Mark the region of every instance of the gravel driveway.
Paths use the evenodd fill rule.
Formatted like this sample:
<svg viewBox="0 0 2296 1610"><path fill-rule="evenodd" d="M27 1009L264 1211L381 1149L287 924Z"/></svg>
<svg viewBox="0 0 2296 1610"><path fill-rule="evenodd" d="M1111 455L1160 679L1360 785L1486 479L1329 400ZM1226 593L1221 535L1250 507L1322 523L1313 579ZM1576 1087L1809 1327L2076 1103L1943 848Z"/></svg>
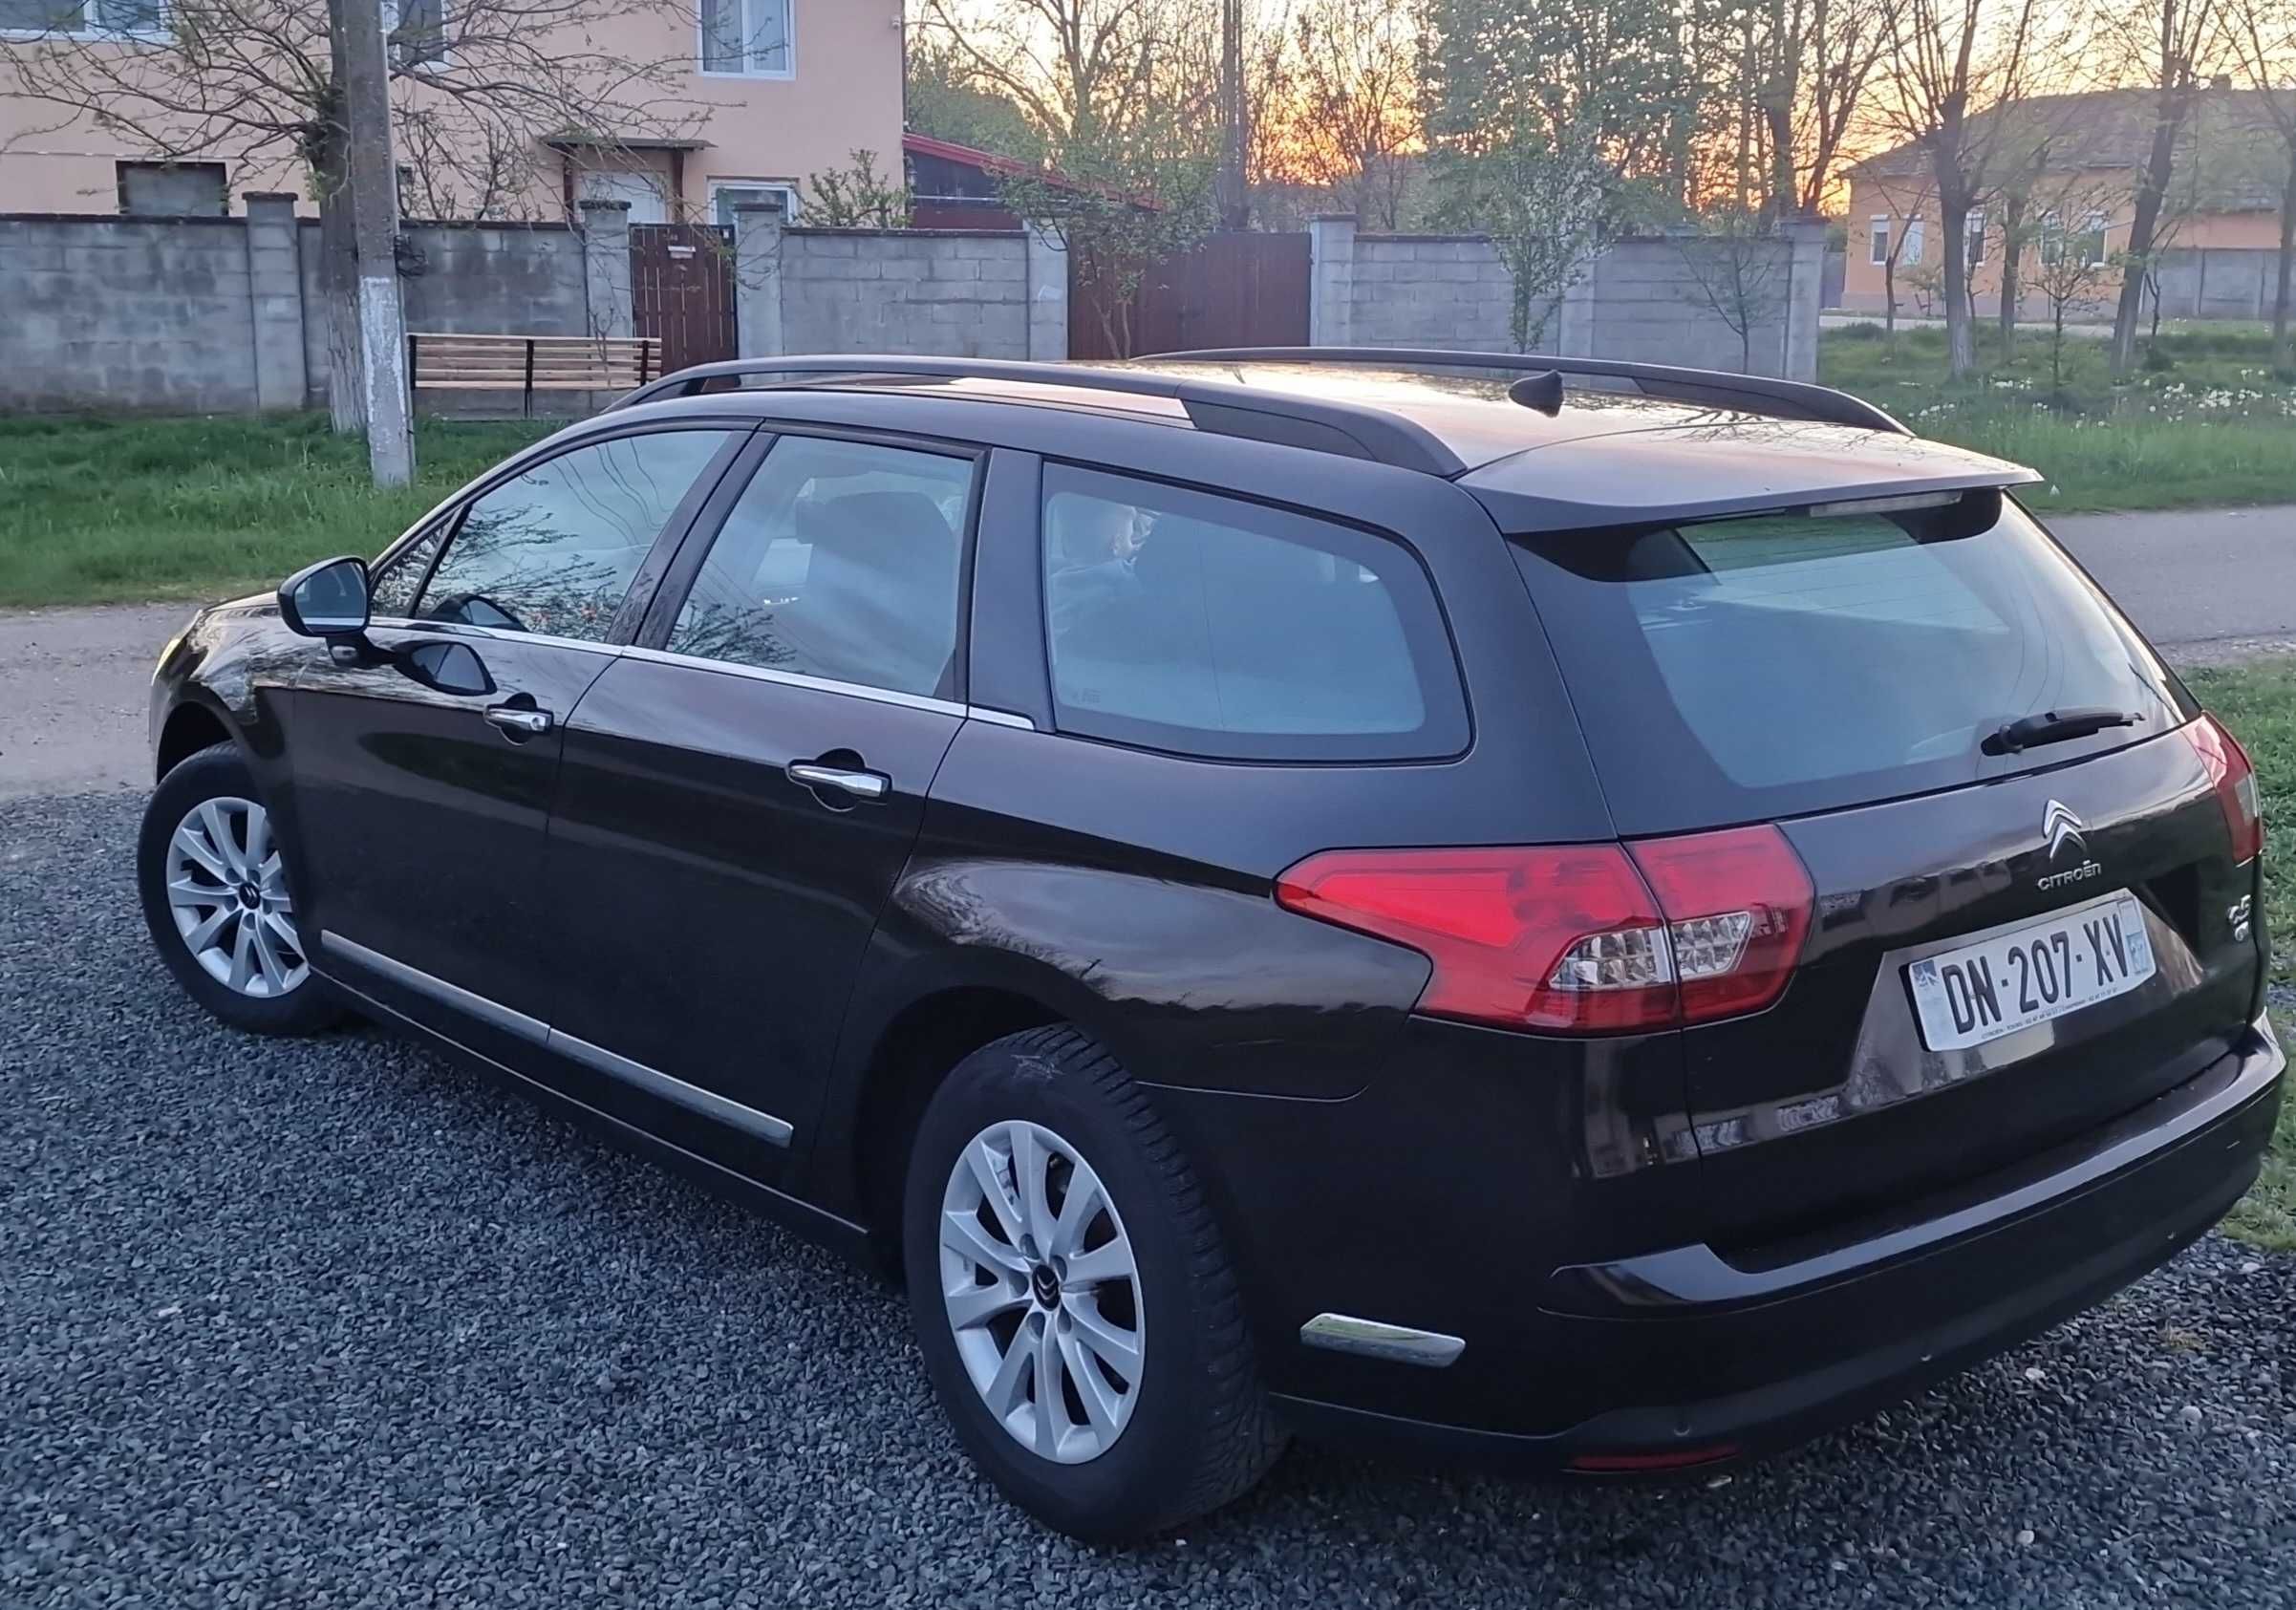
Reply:
<svg viewBox="0 0 2296 1610"><path fill-rule="evenodd" d="M2116 1303L1904 1407L1780 1462L1681 1488L1599 1490L1458 1478L1296 1449L1255 1498L1154 1547L1099 1556L1020 1519L970 1471L930 1404L896 1298L807 1246L427 1055L369 1030L297 1044L237 1037L212 1026L177 993L149 954L128 884L137 801L118 795L0 803L0 1604L34 1605L2124 1605L2185 1599L2219 1609L2296 1602L2296 1265L2211 1238Z"/></svg>

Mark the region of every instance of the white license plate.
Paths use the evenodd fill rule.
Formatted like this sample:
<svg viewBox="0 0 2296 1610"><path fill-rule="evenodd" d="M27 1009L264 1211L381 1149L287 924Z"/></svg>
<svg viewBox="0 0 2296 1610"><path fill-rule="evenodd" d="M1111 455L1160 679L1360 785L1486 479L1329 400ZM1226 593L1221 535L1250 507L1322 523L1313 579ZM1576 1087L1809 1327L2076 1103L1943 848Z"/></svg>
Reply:
<svg viewBox="0 0 2296 1610"><path fill-rule="evenodd" d="M2156 965L2140 902L2124 892L1910 964L1907 971L1924 1041L1931 1050L1944 1051L1979 1045L2131 991L2154 976Z"/></svg>

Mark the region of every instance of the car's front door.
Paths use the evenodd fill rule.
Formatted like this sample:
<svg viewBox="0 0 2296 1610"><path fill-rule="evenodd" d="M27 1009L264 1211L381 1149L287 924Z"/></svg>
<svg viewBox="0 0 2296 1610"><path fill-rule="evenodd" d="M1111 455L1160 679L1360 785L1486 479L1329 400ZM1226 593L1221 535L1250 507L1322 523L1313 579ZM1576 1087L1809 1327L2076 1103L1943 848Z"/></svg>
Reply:
<svg viewBox="0 0 2296 1610"><path fill-rule="evenodd" d="M783 434L744 485L730 476L665 580L639 643L609 666L569 722L547 864L554 1045L599 1077L583 1098L754 1176L775 1178L785 1165L795 1127L810 1120L859 959L917 833L931 783L963 718L960 612L977 456L939 446Z"/></svg>
<svg viewBox="0 0 2296 1610"><path fill-rule="evenodd" d="M567 721L641 614L650 555L681 533L745 432L691 427L615 434L526 462L445 515L433 531L377 571L370 650L323 649L299 682L289 745L299 798L304 935L322 970L481 1050L539 1035L547 996L538 962L547 819Z"/></svg>

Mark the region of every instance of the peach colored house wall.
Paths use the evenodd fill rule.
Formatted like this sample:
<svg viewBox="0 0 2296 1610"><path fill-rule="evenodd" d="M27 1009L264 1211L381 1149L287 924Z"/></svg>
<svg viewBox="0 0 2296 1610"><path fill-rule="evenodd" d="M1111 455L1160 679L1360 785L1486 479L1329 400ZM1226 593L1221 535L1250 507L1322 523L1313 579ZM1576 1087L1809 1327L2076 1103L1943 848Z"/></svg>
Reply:
<svg viewBox="0 0 2296 1610"><path fill-rule="evenodd" d="M1847 245L1842 307L1849 311L1880 311L1886 302L1885 268L1873 260L1874 218L1887 216L1894 241L1913 215L1923 221L1922 260L1917 267L1900 254L1897 269L1899 311L1903 314L1918 314L1924 294L1935 310L1936 289L1920 287L1923 269L1932 280L1942 271L1942 253L1940 214L1924 183L1918 178L1877 179L1863 176L1854 179L1847 216ZM2045 183L2027 206L2028 228L2040 212L2061 201L2075 228L2092 210L2106 215L2106 255L2126 248L2133 172L2096 170L2068 176L2053 189ZM2197 214L2178 223L2165 245L2168 249L2276 248L2278 217L2269 211ZM2004 220L1998 204L1985 209L1983 256L1971 288L1981 312L1998 311ZM2041 317L2031 281L2033 247L2028 237L2024 259L2026 314ZM2109 273L2109 287L2118 287L2118 274Z"/></svg>
<svg viewBox="0 0 2296 1610"><path fill-rule="evenodd" d="M857 148L876 152L880 171L899 169L903 111L901 0L792 0L792 72L783 78L701 74L694 14L635 10L591 23L583 49L634 63L678 61L664 89L703 119L692 136L707 144L685 154L678 210L705 215L713 179L800 184L810 173L845 165ZM7 68L0 65L0 212L114 212L119 209L117 163L153 156L86 119L72 120L61 109L12 94ZM226 162L225 182L234 213L247 191L306 191L302 165L285 149ZM512 209L520 216L563 217L563 179L558 153L536 149L536 182ZM648 151L622 160L657 175L666 192L673 163L667 153ZM576 157L576 167L614 165L602 157ZM88 42L64 48L109 51L134 47Z"/></svg>

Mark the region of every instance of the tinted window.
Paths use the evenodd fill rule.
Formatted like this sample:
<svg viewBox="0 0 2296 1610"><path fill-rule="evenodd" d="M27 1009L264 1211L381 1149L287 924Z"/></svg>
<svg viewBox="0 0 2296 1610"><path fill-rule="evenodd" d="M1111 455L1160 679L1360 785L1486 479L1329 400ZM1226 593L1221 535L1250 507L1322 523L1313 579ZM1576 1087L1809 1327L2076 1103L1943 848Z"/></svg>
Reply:
<svg viewBox="0 0 2296 1610"><path fill-rule="evenodd" d="M666 644L674 652L925 696L953 695L965 523L975 465L970 459L868 443L787 436L778 441L720 528Z"/></svg>
<svg viewBox="0 0 2296 1610"><path fill-rule="evenodd" d="M1788 516L1526 539L1517 544L1620 830L1630 834L1722 825L1859 804L2058 763L2163 732L2181 720L2173 683L2135 633L2019 509L2004 504L1999 519L1974 531L1964 508L1842 517ZM1984 741L2007 721L2042 711L2099 706L2136 715L2137 724L2018 754L1986 755Z"/></svg>
<svg viewBox="0 0 2296 1610"><path fill-rule="evenodd" d="M388 563L376 567L371 577L371 613L376 618L411 616L417 594L440 545L443 524L410 545Z"/></svg>
<svg viewBox="0 0 2296 1610"><path fill-rule="evenodd" d="M544 461L471 502L421 595L417 616L594 641L603 640L641 562L686 493L728 440L727 432L697 430L645 433L583 446Z"/></svg>
<svg viewBox="0 0 2296 1610"><path fill-rule="evenodd" d="M1046 466L1042 552L1053 693L1062 728L1149 746L1219 757L1316 760L1427 758L1463 749L1468 726L1449 645L1424 571L1401 546L1333 523L1241 502L1062 465Z"/></svg>

